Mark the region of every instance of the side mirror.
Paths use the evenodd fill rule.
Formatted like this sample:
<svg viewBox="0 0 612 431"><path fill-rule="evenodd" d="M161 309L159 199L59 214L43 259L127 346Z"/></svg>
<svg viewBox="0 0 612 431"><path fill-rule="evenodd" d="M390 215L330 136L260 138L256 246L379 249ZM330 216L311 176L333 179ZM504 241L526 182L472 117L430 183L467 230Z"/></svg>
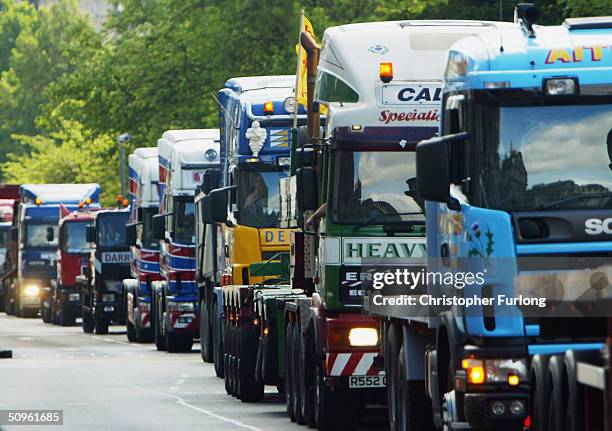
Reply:
<svg viewBox="0 0 612 431"><path fill-rule="evenodd" d="M209 195L203 197L200 201L200 214L202 223L207 224L215 223L212 218L211 203L211 199Z"/></svg>
<svg viewBox="0 0 612 431"><path fill-rule="evenodd" d="M47 237L46 235L47 242L53 242L54 240L54 231L53 227L49 227L51 226L47 227Z"/></svg>
<svg viewBox="0 0 612 431"><path fill-rule="evenodd" d="M314 148L298 148L295 153L296 157L296 168L312 167L316 166L317 160L317 154Z"/></svg>
<svg viewBox="0 0 612 431"><path fill-rule="evenodd" d="M161 240L165 240L166 222L166 214L159 214L152 217L152 236L156 239Z"/></svg>
<svg viewBox="0 0 612 431"><path fill-rule="evenodd" d="M228 195L229 189L217 189L211 191L209 195L210 201L210 221L218 223L226 223L227 221Z"/></svg>
<svg viewBox="0 0 612 431"><path fill-rule="evenodd" d="M296 171L297 181L298 199L299 211L303 212L310 210L315 210L319 207L318 198L318 180L316 170L312 168L301 168Z"/></svg>
<svg viewBox="0 0 612 431"><path fill-rule="evenodd" d="M216 169L206 169L203 174L203 177L201 187L201 191L206 194L209 194L213 190L217 189L220 184L221 175L220 170Z"/></svg>
<svg viewBox="0 0 612 431"><path fill-rule="evenodd" d="M420 198L429 201L449 203L451 200L449 187L451 183L450 148L451 143L456 142L464 142L467 138L467 133L459 133L459 134L443 136L434 138L420 142L416 148L417 179L416 184L416 188Z"/></svg>
<svg viewBox="0 0 612 431"><path fill-rule="evenodd" d="M86 240L91 243L95 242L96 238L96 230L94 225L88 225L86 228Z"/></svg>
<svg viewBox="0 0 612 431"><path fill-rule="evenodd" d="M137 225L138 224L135 223L131 224L127 224L125 227L125 231L126 243L130 246L135 246L137 242Z"/></svg>

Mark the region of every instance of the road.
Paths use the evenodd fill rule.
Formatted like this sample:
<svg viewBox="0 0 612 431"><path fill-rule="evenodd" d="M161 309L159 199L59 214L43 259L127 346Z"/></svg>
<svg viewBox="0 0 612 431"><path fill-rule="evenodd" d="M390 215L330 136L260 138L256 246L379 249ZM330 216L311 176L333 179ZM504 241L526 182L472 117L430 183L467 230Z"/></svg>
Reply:
<svg viewBox="0 0 612 431"><path fill-rule="evenodd" d="M0 313L0 349L13 349L13 359L0 359L0 409L59 409L64 411L64 426L31 426L36 430L52 429L71 430L165 430L169 429L279 431L306 430L307 428L291 423L285 414L284 399L271 388L264 401L256 404L243 403L225 394L223 380L216 378L212 364L203 363L198 352L187 354L171 354L156 351L153 345L128 343L122 327L111 327L111 333L103 336L83 334L80 327L60 327L43 324L40 319L22 319ZM363 429L386 429L380 415L376 414L364 424ZM27 430L26 426L3 427L2 430Z"/></svg>

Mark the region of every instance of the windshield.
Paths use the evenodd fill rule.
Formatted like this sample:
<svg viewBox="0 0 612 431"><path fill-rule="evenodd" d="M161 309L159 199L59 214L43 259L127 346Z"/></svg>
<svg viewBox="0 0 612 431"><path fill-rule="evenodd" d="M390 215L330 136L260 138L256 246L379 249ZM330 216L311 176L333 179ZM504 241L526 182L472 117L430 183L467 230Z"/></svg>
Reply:
<svg viewBox="0 0 612 431"><path fill-rule="evenodd" d="M519 107L488 108L483 109L491 118L484 118L476 124L483 127L482 133L475 133L475 147L473 153L473 169L470 194L474 205L510 211L591 209L612 208L612 105L580 105L574 106Z"/></svg>
<svg viewBox="0 0 612 431"><path fill-rule="evenodd" d="M41 247L50 248L57 247L58 243L58 225L54 224L26 224L26 232L25 245L29 247ZM52 241L48 241L48 235L52 233L53 237Z"/></svg>
<svg viewBox="0 0 612 431"><path fill-rule="evenodd" d="M98 242L98 246L105 247L127 247L125 240L125 226L128 220L128 212L116 212L118 213L99 214L97 218Z"/></svg>
<svg viewBox="0 0 612 431"><path fill-rule="evenodd" d="M92 222L88 221L81 221L79 222L65 222L65 236L63 240L64 242L62 249L62 251L69 253L87 253L91 250L90 243L86 239L86 226Z"/></svg>
<svg viewBox="0 0 612 431"><path fill-rule="evenodd" d="M174 231L175 241L187 244L194 244L195 242L194 206L193 197L187 198L177 198L173 209Z"/></svg>
<svg viewBox="0 0 612 431"><path fill-rule="evenodd" d="M287 177L287 172L283 171L258 171L242 170L237 174L239 219L238 223L242 225L254 227L278 227L280 212L280 187L279 183L280 179Z"/></svg>
<svg viewBox="0 0 612 431"><path fill-rule="evenodd" d="M416 194L414 180L407 184L407 180L414 178L416 174L416 157L414 152L405 151L399 152L365 151L334 151L333 156L333 186L330 202L332 220L337 223L354 224L382 224L406 221L415 221L422 222L424 218L421 206L416 199Z"/></svg>
<svg viewBox="0 0 612 431"><path fill-rule="evenodd" d="M158 207L154 207L150 208L142 208L142 224L137 227L141 229L140 236L143 248L150 249L154 249L154 250L158 248L158 241L152 235L152 217L158 213Z"/></svg>

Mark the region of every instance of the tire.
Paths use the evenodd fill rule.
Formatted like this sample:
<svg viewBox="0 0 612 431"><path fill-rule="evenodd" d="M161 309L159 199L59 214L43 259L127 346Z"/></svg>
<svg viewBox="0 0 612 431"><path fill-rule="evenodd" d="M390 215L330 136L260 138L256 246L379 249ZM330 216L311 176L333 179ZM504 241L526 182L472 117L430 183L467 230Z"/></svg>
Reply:
<svg viewBox="0 0 612 431"><path fill-rule="evenodd" d="M224 374L225 378L224 380L226 393L231 396L231 378L230 359L231 329L227 322L223 321L224 328L225 337L224 335L223 362Z"/></svg>
<svg viewBox="0 0 612 431"><path fill-rule="evenodd" d="M217 326L221 325L222 328L222 322L217 318L216 311L213 315L212 323L213 343L214 348L213 352L214 356L214 365L215 373L218 378L224 378L224 345L223 340L219 333L218 334ZM213 302L213 310L216 310L216 302Z"/></svg>
<svg viewBox="0 0 612 431"><path fill-rule="evenodd" d="M98 335L103 335L108 334L109 330L109 324L110 322L106 319L99 319L97 318L94 320L95 332Z"/></svg>
<svg viewBox="0 0 612 431"><path fill-rule="evenodd" d="M162 308L161 300L162 300L161 296L159 292L154 292L154 306L153 311L154 317L154 321L155 343L157 351L166 351L166 338L163 333L162 329L163 321L161 312Z"/></svg>
<svg viewBox="0 0 612 431"><path fill-rule="evenodd" d="M209 314L206 305L207 305L205 300L200 300L200 337L201 355L203 362L208 363L214 362L213 347L212 327Z"/></svg>
<svg viewBox="0 0 612 431"><path fill-rule="evenodd" d="M13 315L14 313L13 306L10 300L10 293L11 291L7 288L5 286L4 291L4 312L8 315Z"/></svg>
<svg viewBox="0 0 612 431"><path fill-rule="evenodd" d="M532 429L538 431L548 431L548 388L549 384L548 379L548 364L550 357L545 355L535 355L532 359L530 369L530 385L532 389L531 404L530 409L532 420Z"/></svg>
<svg viewBox="0 0 612 431"><path fill-rule="evenodd" d="M348 420L351 414L350 407L346 402L349 397L342 397L343 394L338 392L332 392L327 386L324 381L324 373L319 363L315 367L316 377L315 414L316 427L320 431L342 431L351 429L351 421Z"/></svg>
<svg viewBox="0 0 612 431"><path fill-rule="evenodd" d="M237 397L240 389L239 387L238 372L238 345L237 328L234 326L232 326L232 339L230 347L231 351L230 360L231 378L230 382L231 386L231 394L235 397Z"/></svg>
<svg viewBox="0 0 612 431"><path fill-rule="evenodd" d="M294 395L293 385L294 383L293 358L293 348L294 324L291 320L286 327L285 338L285 392L286 408L287 414L292 422L296 421L295 411L294 408L295 404L293 399Z"/></svg>
<svg viewBox="0 0 612 431"><path fill-rule="evenodd" d="M555 355L550 358L548 369L549 383L548 418L549 430L563 430L566 418L566 408L565 404L567 397L567 384L565 380L565 368L562 355Z"/></svg>
<svg viewBox="0 0 612 431"><path fill-rule="evenodd" d="M148 328L142 328L140 324L138 322L134 325L136 337L136 343L150 343L154 341L154 336L152 327Z"/></svg>
<svg viewBox="0 0 612 431"><path fill-rule="evenodd" d="M565 431L579 431L585 429L587 426L585 419L585 387L577 382L577 366L578 362L596 363L601 359L599 351L588 351L582 352L570 350L565 353L564 359L567 383L566 413L565 424ZM597 416L594 411L590 409L591 417ZM603 429L603 423L600 427L595 429ZM603 414L599 416L603 419Z"/></svg>
<svg viewBox="0 0 612 431"><path fill-rule="evenodd" d="M240 391L238 395L239 399L243 402L259 402L263 400L264 396L264 387L263 382L259 381L255 378L255 367L258 344L258 339L254 329L241 329L238 336L239 348L239 360L238 375Z"/></svg>
<svg viewBox="0 0 612 431"><path fill-rule="evenodd" d="M407 371L405 362L404 347L402 346L399 351L399 356L398 365L399 371L398 375L400 379L399 384L399 430L417 430L421 431L434 430L433 417L431 403L426 394L424 380L407 380Z"/></svg>
<svg viewBox="0 0 612 431"><path fill-rule="evenodd" d="M84 311L82 315L82 328L84 333L86 333L90 334L94 332L95 326L93 317L91 313L89 312Z"/></svg>
<svg viewBox="0 0 612 431"><path fill-rule="evenodd" d="M311 332L307 332L306 337L300 337L301 345L301 361L302 366L301 373L302 377L300 387L302 415L305 424L310 427L316 427L315 416L315 409L314 405L316 388L315 387L315 369L316 357L315 342Z"/></svg>
<svg viewBox="0 0 612 431"><path fill-rule="evenodd" d="M390 324L385 341L384 363L387 383L386 388L388 409L389 431L399 431L399 384L400 380L398 363L401 340L396 326Z"/></svg>
<svg viewBox="0 0 612 431"><path fill-rule="evenodd" d="M299 321L293 325L292 350L292 357L291 355L293 374L293 378L292 389L293 393L292 397L294 414L296 419L296 423L301 425L305 424L302 409L302 400L300 386L303 386L303 366L301 363L301 327Z"/></svg>
<svg viewBox="0 0 612 431"><path fill-rule="evenodd" d="M126 328L127 338L129 342L134 342L138 341L137 339L136 330L135 326L126 317Z"/></svg>
<svg viewBox="0 0 612 431"><path fill-rule="evenodd" d="M166 333L166 348L169 353L186 353L191 352L193 344L193 337L189 334L179 334L174 332Z"/></svg>
<svg viewBox="0 0 612 431"><path fill-rule="evenodd" d="M76 318L73 316L67 316L65 312L63 312L60 308L60 313L58 319L58 324L64 327L70 326L74 326L76 322Z"/></svg>

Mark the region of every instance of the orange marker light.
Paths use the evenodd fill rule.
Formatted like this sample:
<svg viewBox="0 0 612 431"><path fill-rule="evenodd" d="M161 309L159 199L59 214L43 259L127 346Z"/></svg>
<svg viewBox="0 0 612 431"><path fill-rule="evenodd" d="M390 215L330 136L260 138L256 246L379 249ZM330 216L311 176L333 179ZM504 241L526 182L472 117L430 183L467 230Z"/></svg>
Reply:
<svg viewBox="0 0 612 431"><path fill-rule="evenodd" d="M121 202L123 200L123 196L120 194L118 194L116 198L117 202Z"/></svg>
<svg viewBox="0 0 612 431"><path fill-rule="evenodd" d="M266 115L270 115L273 114L274 110L274 105L272 101L269 101L264 103L264 112Z"/></svg>
<svg viewBox="0 0 612 431"><path fill-rule="evenodd" d="M508 384L511 386L518 386L520 382L520 379L518 375L516 375L510 374L512 375L508 375Z"/></svg>
<svg viewBox="0 0 612 431"><path fill-rule="evenodd" d="M90 197L88 197L85 201L86 204L89 205L93 202L92 201Z"/></svg>
<svg viewBox="0 0 612 431"><path fill-rule="evenodd" d="M40 198L36 198L35 200L35 204L37 205L41 205L42 204L42 200Z"/></svg>
<svg viewBox="0 0 612 431"><path fill-rule="evenodd" d="M265 329L264 327L263 334L264 336L268 336L270 331L270 330L267 326Z"/></svg>
<svg viewBox="0 0 612 431"><path fill-rule="evenodd" d="M379 72L379 74L381 81L385 83L389 83L393 78L393 67L392 63L388 62L382 62L384 63L380 63Z"/></svg>
<svg viewBox="0 0 612 431"><path fill-rule="evenodd" d="M129 201L127 199L123 199L122 202L123 207L127 207L129 205Z"/></svg>
<svg viewBox="0 0 612 431"><path fill-rule="evenodd" d="M79 202L79 207L81 210L84 206L84 203L83 202Z"/></svg>
<svg viewBox="0 0 612 431"><path fill-rule="evenodd" d="M484 383L485 379L485 371L483 367L481 366L475 366L477 367L470 368L469 371L468 377L468 381L473 384L480 384Z"/></svg>

